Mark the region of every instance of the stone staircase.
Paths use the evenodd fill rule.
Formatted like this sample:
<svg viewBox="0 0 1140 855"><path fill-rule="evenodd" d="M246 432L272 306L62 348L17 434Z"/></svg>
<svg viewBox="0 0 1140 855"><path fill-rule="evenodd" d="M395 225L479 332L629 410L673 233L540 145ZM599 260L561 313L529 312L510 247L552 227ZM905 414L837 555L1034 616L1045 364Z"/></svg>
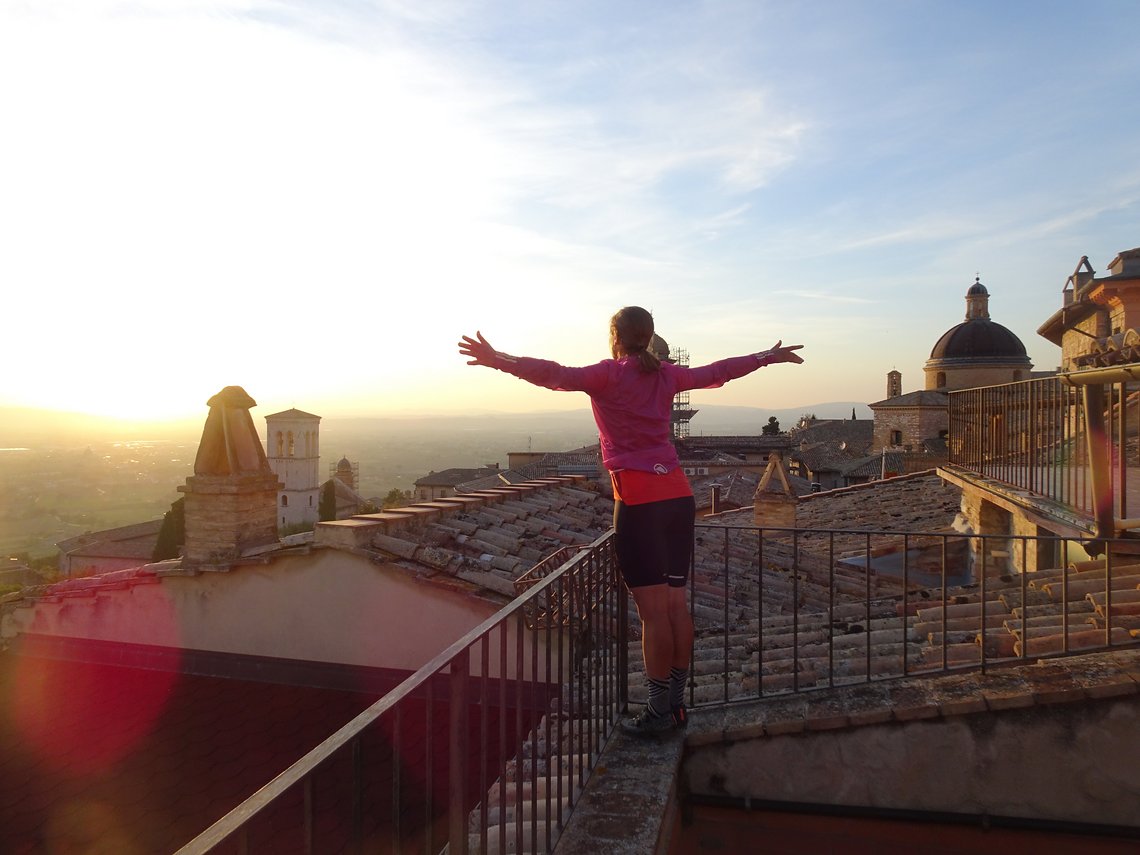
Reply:
<svg viewBox="0 0 1140 855"><path fill-rule="evenodd" d="M571 686L567 686L561 696L552 699L547 713L526 736L519 754L506 762L501 777L492 784L483 798L468 814L468 851L503 853L546 853L552 850L569 816L572 805L577 802L591 773L593 764L604 747L615 724L606 718L600 702L592 704Z"/></svg>

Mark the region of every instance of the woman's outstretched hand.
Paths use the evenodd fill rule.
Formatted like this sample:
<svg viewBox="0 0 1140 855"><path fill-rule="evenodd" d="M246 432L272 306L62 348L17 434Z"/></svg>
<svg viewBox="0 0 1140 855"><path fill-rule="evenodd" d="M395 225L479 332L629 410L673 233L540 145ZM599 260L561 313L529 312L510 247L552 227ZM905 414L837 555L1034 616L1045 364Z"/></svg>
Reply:
<svg viewBox="0 0 1140 855"><path fill-rule="evenodd" d="M460 354L468 359L468 365L494 366L498 353L481 334L478 330L475 338L464 335L458 345Z"/></svg>
<svg viewBox="0 0 1140 855"><path fill-rule="evenodd" d="M803 363L804 359L793 351L802 349L803 345L795 345L783 346L782 341L778 341L775 345L768 350L760 352L756 354L758 360L763 364L773 364L789 362L799 364Z"/></svg>

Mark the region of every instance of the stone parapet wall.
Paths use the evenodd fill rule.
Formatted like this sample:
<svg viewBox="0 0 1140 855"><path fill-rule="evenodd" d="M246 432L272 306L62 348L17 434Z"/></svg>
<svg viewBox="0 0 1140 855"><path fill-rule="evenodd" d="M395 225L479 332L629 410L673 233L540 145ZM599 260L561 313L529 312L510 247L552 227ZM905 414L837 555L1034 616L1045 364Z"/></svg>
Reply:
<svg viewBox="0 0 1140 855"><path fill-rule="evenodd" d="M1040 662L1008 670L849 687L728 708L693 711L682 774L685 789L693 794L887 810L902 810L1139 827L1135 775L1135 733L1140 721L1140 696L1135 674L1140 652L1134 648L1113 653Z"/></svg>

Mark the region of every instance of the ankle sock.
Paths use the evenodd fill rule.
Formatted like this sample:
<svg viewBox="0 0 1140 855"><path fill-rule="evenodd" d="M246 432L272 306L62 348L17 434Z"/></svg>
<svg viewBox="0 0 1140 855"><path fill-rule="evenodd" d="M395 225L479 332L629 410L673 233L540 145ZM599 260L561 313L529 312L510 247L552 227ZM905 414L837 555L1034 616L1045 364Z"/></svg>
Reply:
<svg viewBox="0 0 1140 855"><path fill-rule="evenodd" d="M669 715L670 711L669 692L670 685L668 681L651 678L647 678L649 695L648 706L650 713L657 716Z"/></svg>
<svg viewBox="0 0 1140 855"><path fill-rule="evenodd" d="M669 697L669 705L671 709L676 709L684 704L684 697L688 676L688 670L680 668L674 667L671 669L668 687Z"/></svg>

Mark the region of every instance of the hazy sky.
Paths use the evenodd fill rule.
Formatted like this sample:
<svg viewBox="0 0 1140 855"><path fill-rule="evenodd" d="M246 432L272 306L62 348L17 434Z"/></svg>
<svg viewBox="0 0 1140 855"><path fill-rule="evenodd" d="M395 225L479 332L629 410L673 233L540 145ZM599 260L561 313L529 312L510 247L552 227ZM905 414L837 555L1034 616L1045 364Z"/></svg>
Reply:
<svg viewBox="0 0 1140 855"><path fill-rule="evenodd" d="M784 342L804 343L805 366L774 366L716 392L694 392L694 402L783 408L834 400L879 401L889 369L902 370L905 390L922 387L922 365L940 334L964 318L966 290L978 273L991 294L991 316L1022 337L1037 368L1055 367L1059 353L1034 331L1061 303L1061 287L1084 253L1100 272L1118 251L1140 245L1140 53L1134 49L1140 3L1074 2L441 2L437 0L0 0L0 291L3 308L1 406L40 406L132 416L194 415L222 385L241 384L260 404L255 416L294 406L326 416L472 408L518 410L584 407L584 397L532 389L497 372L466 367L453 347L460 334L480 328L499 349L581 365L606 356L607 318L622 304L646 305L668 342L688 348L695 364Z"/></svg>

